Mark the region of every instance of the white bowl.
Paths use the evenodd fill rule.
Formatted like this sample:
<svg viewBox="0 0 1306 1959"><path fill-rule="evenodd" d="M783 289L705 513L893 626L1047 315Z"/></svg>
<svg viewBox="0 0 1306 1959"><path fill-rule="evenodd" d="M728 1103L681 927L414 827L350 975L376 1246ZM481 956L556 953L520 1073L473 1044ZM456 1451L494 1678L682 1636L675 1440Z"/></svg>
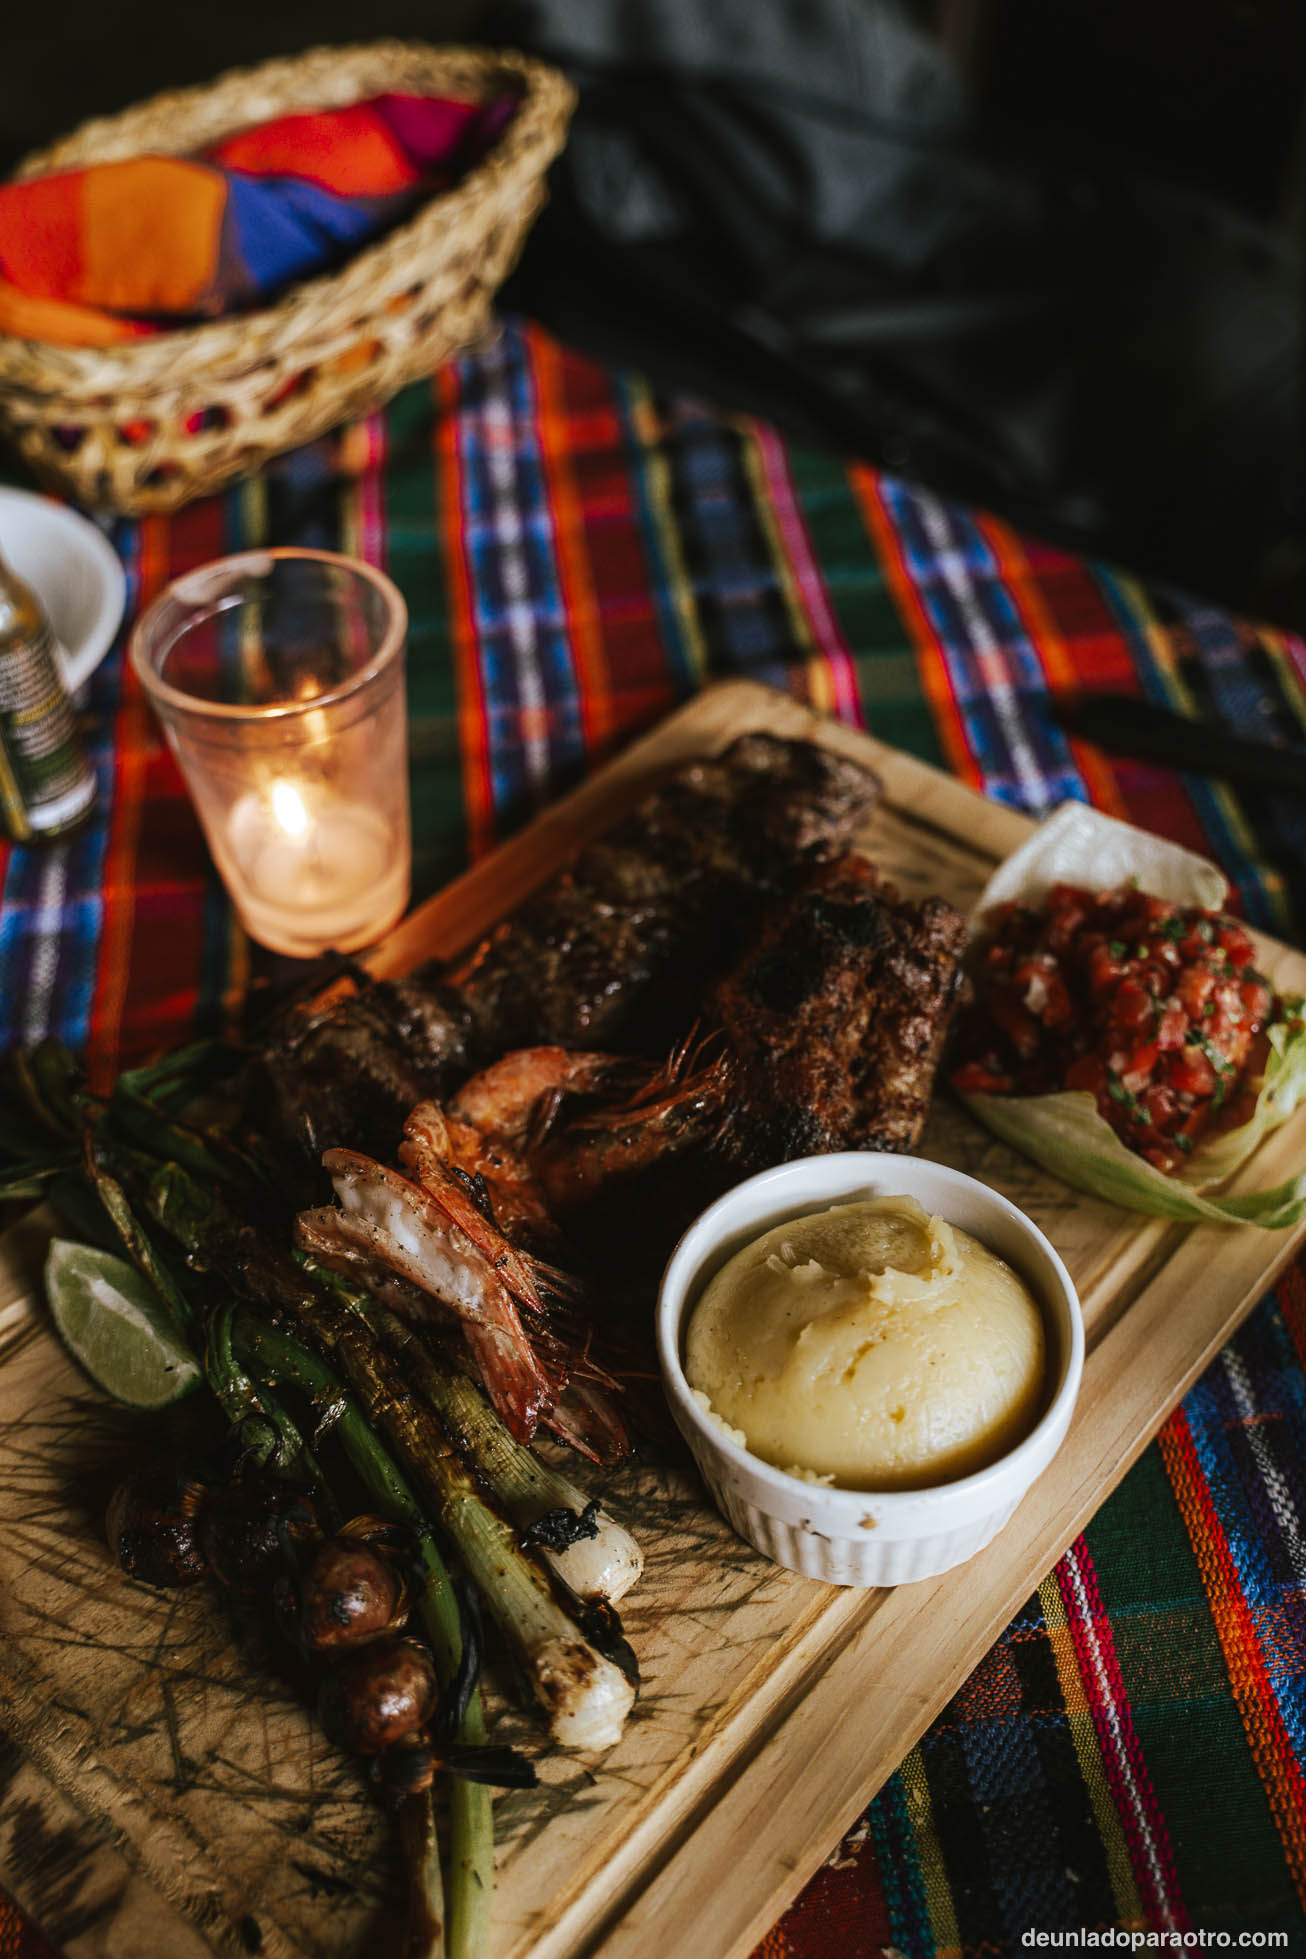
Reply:
<svg viewBox="0 0 1306 1959"><path fill-rule="evenodd" d="M718 1506L737 1531L767 1557L808 1577L843 1585L894 1585L937 1575L970 1558L991 1540L1050 1461L1065 1436L1082 1374L1085 1336L1077 1294L1063 1263L1041 1231L1006 1198L959 1171L911 1156L851 1151L803 1159L770 1169L742 1183L706 1210L682 1237L663 1274L657 1306L657 1338L663 1378L672 1413ZM1048 1372L1044 1411L1030 1434L984 1470L927 1488L904 1491L857 1491L814 1484L774 1467L732 1442L694 1399L682 1369L684 1337L690 1313L708 1280L733 1253L776 1224L841 1201L879 1195L906 1195L969 1233L1010 1264L1030 1288L1044 1313Z"/></svg>
<svg viewBox="0 0 1306 1959"><path fill-rule="evenodd" d="M33 589L45 607L61 651L64 682L71 691L88 679L109 649L123 614L126 586L123 568L109 541L88 519L54 499L0 484L0 555Z"/></svg>

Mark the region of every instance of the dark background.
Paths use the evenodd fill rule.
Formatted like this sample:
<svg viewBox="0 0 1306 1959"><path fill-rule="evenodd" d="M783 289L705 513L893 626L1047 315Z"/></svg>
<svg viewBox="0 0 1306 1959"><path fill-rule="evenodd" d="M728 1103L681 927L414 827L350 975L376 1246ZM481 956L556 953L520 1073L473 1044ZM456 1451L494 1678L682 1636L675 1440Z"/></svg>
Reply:
<svg viewBox="0 0 1306 1959"><path fill-rule="evenodd" d="M0 164L92 116L276 53L388 34L521 45L558 59L581 84L581 104L548 208L504 297L576 344L709 394L1003 512L1027 527L1284 623L1306 625L1306 504L1300 381L1300 244L1305 181L1306 11L1297 0L886 0L384 0L170 8L155 0L66 0L52 12L11 8L0 75Z"/></svg>

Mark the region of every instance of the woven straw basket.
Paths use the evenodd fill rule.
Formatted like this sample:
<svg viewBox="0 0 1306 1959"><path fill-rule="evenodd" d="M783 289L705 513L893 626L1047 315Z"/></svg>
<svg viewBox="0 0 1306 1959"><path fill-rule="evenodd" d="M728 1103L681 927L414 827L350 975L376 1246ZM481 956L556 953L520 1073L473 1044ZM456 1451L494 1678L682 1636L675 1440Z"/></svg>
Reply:
<svg viewBox="0 0 1306 1959"><path fill-rule="evenodd" d="M520 90L522 105L495 147L461 182L336 271L306 280L268 308L107 348L66 347L0 335L0 425L39 476L87 504L130 514L175 509L351 416L367 412L484 334L494 293L512 266L544 198L543 173L564 142L575 91L559 72L516 53L392 42L315 51L225 75L209 87L165 93L116 116L92 122L19 166L22 176L147 153L186 153L276 115L338 107L387 91L483 98Z"/></svg>

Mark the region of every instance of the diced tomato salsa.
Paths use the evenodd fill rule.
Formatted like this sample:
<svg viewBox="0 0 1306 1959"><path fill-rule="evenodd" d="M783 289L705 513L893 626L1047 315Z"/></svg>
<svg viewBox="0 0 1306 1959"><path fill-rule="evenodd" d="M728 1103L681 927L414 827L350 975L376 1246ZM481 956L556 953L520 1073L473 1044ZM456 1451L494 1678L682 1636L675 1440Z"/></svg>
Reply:
<svg viewBox="0 0 1306 1959"><path fill-rule="evenodd" d="M1177 906L1128 886L1100 892L1060 883L1052 888L1038 908L1010 902L989 913L975 973L975 999L961 1023L953 1083L962 1093L1035 1094L1078 1088L1093 1093L1100 1113L1125 1143L1165 1173L1179 1166L1205 1134L1248 1119L1266 1053L1265 1030L1276 1015L1273 988L1251 965L1254 948L1244 928L1224 914Z"/></svg>

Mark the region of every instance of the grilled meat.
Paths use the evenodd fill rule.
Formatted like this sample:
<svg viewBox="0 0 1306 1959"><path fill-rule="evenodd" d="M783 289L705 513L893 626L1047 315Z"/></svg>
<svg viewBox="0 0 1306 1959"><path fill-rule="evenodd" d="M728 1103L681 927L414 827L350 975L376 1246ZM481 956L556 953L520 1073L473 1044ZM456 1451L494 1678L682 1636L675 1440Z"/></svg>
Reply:
<svg viewBox="0 0 1306 1959"><path fill-rule="evenodd" d="M374 985L309 1019L301 1015L265 1049L265 1064L283 1120L314 1155L344 1139L373 1155L392 1156L405 1117L417 1100L442 1094L480 1063L513 1048L544 1043L656 1053L670 1045L699 1014L703 987L767 904L789 891L810 865L840 850L874 802L879 786L866 769L815 744L752 733L737 740L718 758L684 767L518 908L460 962L428 965L404 982Z"/></svg>
<svg viewBox="0 0 1306 1959"><path fill-rule="evenodd" d="M405 1113L447 1081L467 1072L471 1047L470 1026L456 999L432 979L419 988L411 980L374 982L340 995L315 1013L296 1008L268 1039L257 1064L261 1083L256 1099L269 1103L273 1126L302 1144L313 1161L343 1137L370 1154L392 1156Z"/></svg>
<svg viewBox="0 0 1306 1959"><path fill-rule="evenodd" d="M921 1138L941 1048L960 982L967 927L961 914L941 898L917 904L901 901L866 859L850 855L816 870L802 888L768 914L755 941L732 973L714 986L707 999L707 1020L722 1030L733 1065L729 1117L716 1147L737 1174L807 1154L850 1148L910 1151Z"/></svg>
<svg viewBox="0 0 1306 1959"><path fill-rule="evenodd" d="M550 1042L570 1048L622 1044L638 1012L637 1045L659 1049L696 1015L703 978L722 963L759 901L788 888L798 866L839 846L869 807L877 786L863 769L811 744L754 735L740 738L721 758L683 768L503 922L461 963L435 976L456 993L482 1054Z"/></svg>

